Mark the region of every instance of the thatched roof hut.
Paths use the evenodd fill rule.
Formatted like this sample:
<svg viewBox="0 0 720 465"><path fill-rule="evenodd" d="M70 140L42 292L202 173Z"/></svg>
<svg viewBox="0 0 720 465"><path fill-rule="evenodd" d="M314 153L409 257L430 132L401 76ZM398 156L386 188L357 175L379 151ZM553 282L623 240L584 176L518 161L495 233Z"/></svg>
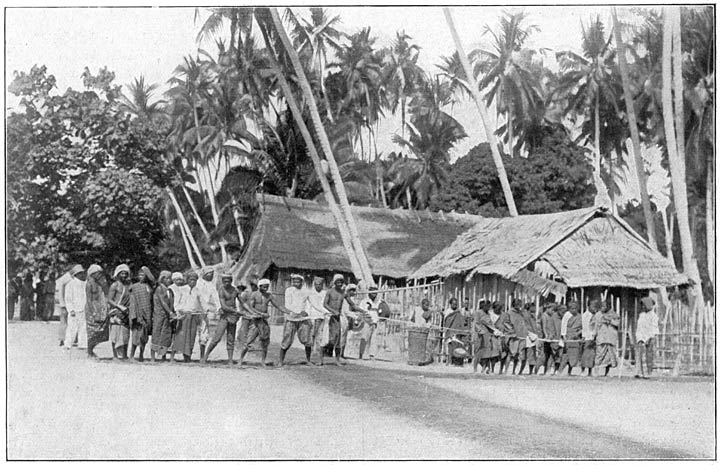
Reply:
<svg viewBox="0 0 720 465"><path fill-rule="evenodd" d="M250 238L245 251L232 271L237 280L243 280L250 275L263 276L273 266L278 269L297 270L312 273L328 274L334 272L350 273L352 270L333 217L327 205L312 201L258 194L259 210L259 219ZM459 235L478 222L482 218L474 215L352 206L352 211L374 275L389 278L404 279L420 266L449 245Z"/></svg>
<svg viewBox="0 0 720 465"><path fill-rule="evenodd" d="M481 218L474 227L460 235L456 240L413 273L413 278L464 276L467 282L477 275L495 275L534 290L541 294L564 295L567 288L608 287L648 289L686 284L688 279L678 272L670 261L656 251L624 221L600 206L578 210L549 214L529 215L507 218Z"/></svg>

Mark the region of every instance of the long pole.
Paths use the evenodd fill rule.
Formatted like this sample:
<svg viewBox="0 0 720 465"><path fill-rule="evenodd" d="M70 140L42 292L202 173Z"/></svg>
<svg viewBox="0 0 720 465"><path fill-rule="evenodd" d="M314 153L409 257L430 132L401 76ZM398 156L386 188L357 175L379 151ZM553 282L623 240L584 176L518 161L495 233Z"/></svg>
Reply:
<svg viewBox="0 0 720 465"><path fill-rule="evenodd" d="M348 253L348 258L350 262L353 273L357 276L362 276L362 271L353 247L350 232L332 193L331 187L323 170L320 158L310 132L302 117L302 113L288 82L280 69L279 65L273 55L271 45L263 29L263 35L266 41L266 45L270 53L268 57L272 68L276 76L288 106L289 107L304 140L309 154L312 161L318 178L321 184L326 201L338 227L338 230L345 249Z"/></svg>
<svg viewBox="0 0 720 465"><path fill-rule="evenodd" d="M371 269L360 238L356 223L352 215L343 182L331 148L329 139L322 124L312 91L297 53L288 36L283 26L276 8L270 8L270 14L278 34L292 63L308 106L313 123L333 179L341 211L345 217L351 234L352 243L362 272L361 276L367 287L374 283Z"/></svg>
<svg viewBox="0 0 720 465"><path fill-rule="evenodd" d="M518 216L518 212L514 200L502 159L498 149L498 143L494 133L490 126L490 120L486 109L482 101L482 97L480 92L467 56L464 51L460 38L456 30L451 13L449 8L443 8L444 13L460 59L465 72L467 81L473 96L481 117L487 139L489 143L494 161L508 208L510 216ZM513 123L509 120L508 125Z"/></svg>

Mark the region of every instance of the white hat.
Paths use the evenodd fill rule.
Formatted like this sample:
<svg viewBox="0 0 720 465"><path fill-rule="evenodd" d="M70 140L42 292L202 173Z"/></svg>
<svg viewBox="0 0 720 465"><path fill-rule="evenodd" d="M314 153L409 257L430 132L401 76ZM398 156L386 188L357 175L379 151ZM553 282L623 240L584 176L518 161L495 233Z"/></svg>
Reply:
<svg viewBox="0 0 720 465"><path fill-rule="evenodd" d="M258 285L259 287L265 285L270 285L270 280L265 278L259 280Z"/></svg>
<svg viewBox="0 0 720 465"><path fill-rule="evenodd" d="M334 283L339 280L343 280L344 282L344 278L342 274L335 274L333 277L333 283Z"/></svg>
<svg viewBox="0 0 720 465"><path fill-rule="evenodd" d="M71 269L70 274L73 276L75 276L80 273L84 271L85 271L82 265L78 264L77 264Z"/></svg>
<svg viewBox="0 0 720 465"><path fill-rule="evenodd" d="M203 268L202 269L200 275L204 277L205 276L208 274L212 273L215 271L213 267L211 266L207 266Z"/></svg>
<svg viewBox="0 0 720 465"><path fill-rule="evenodd" d="M183 279L183 274L179 272L173 272L171 276L171 278L173 281L179 279Z"/></svg>
<svg viewBox="0 0 720 465"><path fill-rule="evenodd" d="M102 267L101 266L96 264L92 264L88 269L87 272L88 276L92 276L93 274L97 272L102 271Z"/></svg>
<svg viewBox="0 0 720 465"><path fill-rule="evenodd" d="M299 280L304 281L304 277L301 275L296 273L292 273L290 277L292 281L292 279L301 279Z"/></svg>
<svg viewBox="0 0 720 465"><path fill-rule="evenodd" d="M130 270L127 264L119 264L115 269L113 274L113 278L117 278L118 274L124 271L130 274Z"/></svg>

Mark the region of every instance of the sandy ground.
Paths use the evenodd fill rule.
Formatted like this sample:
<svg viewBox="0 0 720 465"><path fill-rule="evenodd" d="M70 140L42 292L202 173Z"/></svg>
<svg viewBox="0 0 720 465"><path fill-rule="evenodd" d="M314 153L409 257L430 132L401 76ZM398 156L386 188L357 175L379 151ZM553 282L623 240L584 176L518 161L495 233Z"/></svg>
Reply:
<svg viewBox="0 0 720 465"><path fill-rule="evenodd" d="M8 430L8 459L139 459L366 458L453 458L485 455L484 451L471 442L440 431L436 431L397 415L391 415L293 376L293 372L271 369L202 368L197 365L143 364L88 360L78 348L67 351L54 345L57 323L10 323L8 330ZM110 349L104 343L95 352L102 357L110 357ZM307 370L323 370L315 367L302 367ZM221 347L216 355L225 356Z"/></svg>
<svg viewBox="0 0 720 465"><path fill-rule="evenodd" d="M78 349L67 351L56 346L57 323L9 323L7 335L8 435L7 453L9 459L101 459L106 458L187 459L318 458L322 459L397 458L456 458L635 457L639 458L714 457L714 380L657 381L540 379L485 377L432 370L425 374L405 371L399 364L376 362L353 363L343 368L300 366L301 350L291 350L285 369L259 368L254 354L249 356L250 368L240 370L215 363L203 368L198 364L138 364L90 360ZM102 344L96 351L101 357L110 358L109 344ZM225 356L224 343L212 355L217 360ZM281 329L273 326L273 341L277 340ZM271 346L270 360L277 355L276 343Z"/></svg>

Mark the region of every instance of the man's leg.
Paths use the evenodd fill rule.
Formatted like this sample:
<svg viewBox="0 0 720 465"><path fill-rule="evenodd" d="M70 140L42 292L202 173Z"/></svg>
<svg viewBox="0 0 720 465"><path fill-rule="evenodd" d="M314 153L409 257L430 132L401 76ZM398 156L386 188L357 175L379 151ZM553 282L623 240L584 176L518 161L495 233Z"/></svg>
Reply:
<svg viewBox="0 0 720 465"><path fill-rule="evenodd" d="M227 328L227 320L221 317L210 340L205 351L201 358L201 363L206 363L212 351L217 345L221 339Z"/></svg>
<svg viewBox="0 0 720 465"><path fill-rule="evenodd" d="M233 364L233 359L235 343L235 336L237 327L237 323L232 323L228 321L226 325L226 348L228 360L227 362L228 366Z"/></svg>
<svg viewBox="0 0 720 465"><path fill-rule="evenodd" d="M240 342L241 349L240 356L239 365L241 368L243 363L244 357L248 351L250 346L257 336L257 329L253 321L247 318L243 318L242 321L241 326L238 337L238 342Z"/></svg>
<svg viewBox="0 0 720 465"><path fill-rule="evenodd" d="M64 346L67 350L71 348L74 340L77 336L78 331L77 322L77 316L67 315L67 326L65 334Z"/></svg>
<svg viewBox="0 0 720 465"><path fill-rule="evenodd" d="M283 328L283 335L280 348L279 357L277 365L278 367L282 367L284 363L285 356L287 351L291 346L298 328L298 323L291 321L285 321Z"/></svg>
<svg viewBox="0 0 720 465"><path fill-rule="evenodd" d="M319 356L319 361L318 365L323 367L324 363L324 348L321 344L322 340L322 335L324 330L325 320L323 319L317 319L314 321L313 334L313 345L315 350Z"/></svg>
<svg viewBox="0 0 720 465"><path fill-rule="evenodd" d="M76 315L77 319L78 331L78 348L83 349L88 349L87 327L84 313L83 311L80 315Z"/></svg>
<svg viewBox="0 0 720 465"><path fill-rule="evenodd" d="M646 343L645 352L647 371L647 375L648 377L652 374L654 367L655 338L655 337L649 339Z"/></svg>
<svg viewBox="0 0 720 465"><path fill-rule="evenodd" d="M297 337L301 344L304 346L307 365L311 363L311 357L313 341L313 324L311 320L305 320L298 323L297 333Z"/></svg>
<svg viewBox="0 0 720 465"><path fill-rule="evenodd" d="M645 373L644 369L645 367L646 349L644 342L638 341L636 344L636 348L635 352L636 356L636 373L635 378L645 378Z"/></svg>
<svg viewBox="0 0 720 465"><path fill-rule="evenodd" d="M258 329L261 345L262 352L261 359L261 364L263 367L267 366L266 361L270 339L270 328L266 320L262 319L258 321Z"/></svg>

